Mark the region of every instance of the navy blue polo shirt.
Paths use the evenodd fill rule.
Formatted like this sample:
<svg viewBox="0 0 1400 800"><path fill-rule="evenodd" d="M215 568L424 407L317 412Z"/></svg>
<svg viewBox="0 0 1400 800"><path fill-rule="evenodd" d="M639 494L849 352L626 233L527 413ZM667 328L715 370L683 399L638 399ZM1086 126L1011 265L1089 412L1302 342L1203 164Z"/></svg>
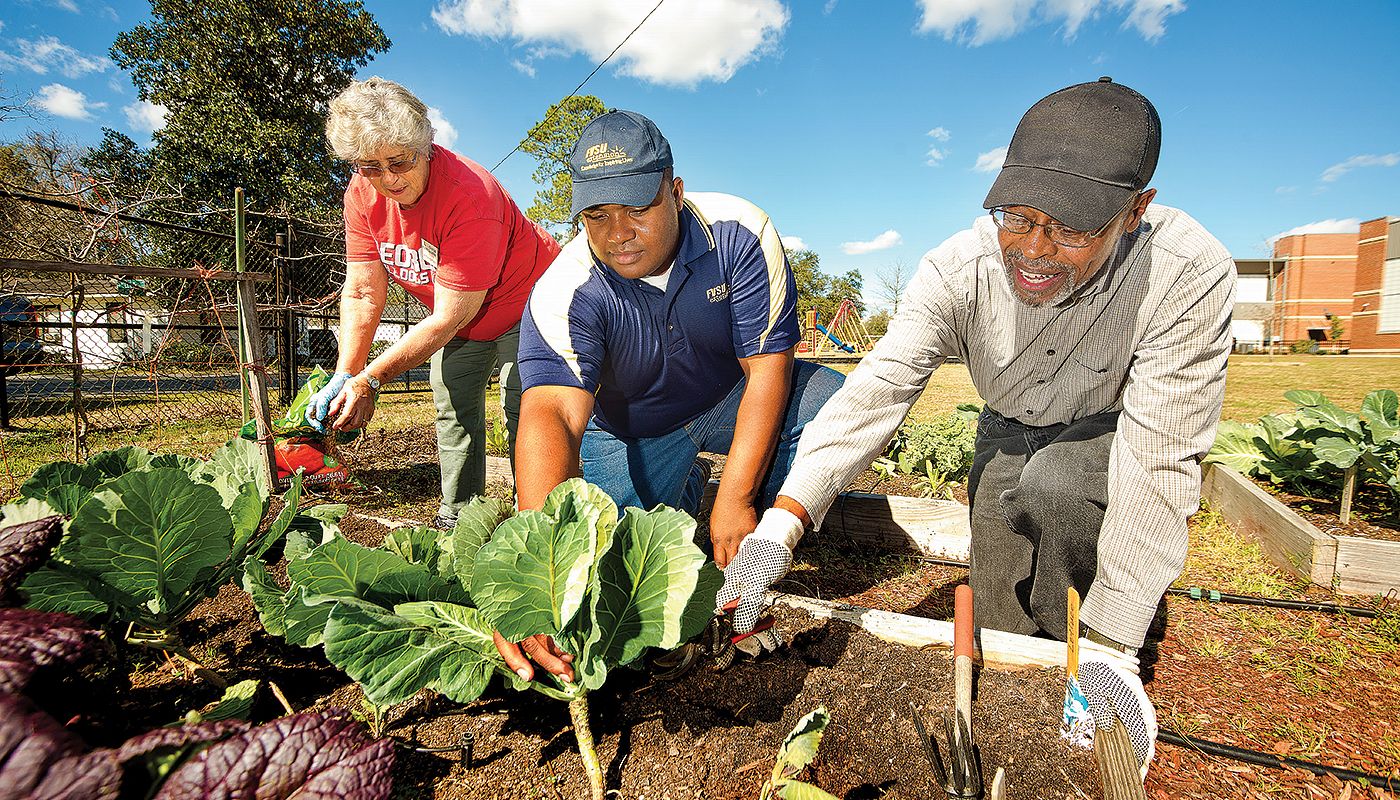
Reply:
<svg viewBox="0 0 1400 800"><path fill-rule="evenodd" d="M595 395L594 418L599 427L621 437L653 437L671 433L719 403L743 377L738 358L787 351L799 341L795 282L777 233L765 212L741 198L715 193L687 194L681 214L681 241L665 292L643 281L623 278L594 258L585 235L579 235L564 248L533 289L521 324L518 365L523 390L548 385L579 387Z"/></svg>

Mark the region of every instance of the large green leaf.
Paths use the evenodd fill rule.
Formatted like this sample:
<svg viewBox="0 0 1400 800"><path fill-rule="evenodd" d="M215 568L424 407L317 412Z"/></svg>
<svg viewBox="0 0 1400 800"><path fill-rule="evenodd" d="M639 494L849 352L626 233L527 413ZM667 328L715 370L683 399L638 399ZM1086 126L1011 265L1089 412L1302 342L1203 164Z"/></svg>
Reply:
<svg viewBox="0 0 1400 800"><path fill-rule="evenodd" d="M1284 393L1285 398L1296 404L1301 414L1319 424L1338 433L1360 436L1362 432L1360 418L1356 415L1341 408L1330 401L1322 393L1311 390L1289 390Z"/></svg>
<svg viewBox="0 0 1400 800"><path fill-rule="evenodd" d="M634 661L647 647L673 648L682 643L683 620L695 591L697 579L706 557L693 542L696 522L684 512L660 506L651 512L629 507L615 531L610 549L598 560L597 574L598 584L591 600L593 630L579 664L580 680L591 689L603 682L590 674ZM708 620L713 611L713 594L703 619Z"/></svg>
<svg viewBox="0 0 1400 800"><path fill-rule="evenodd" d="M825 707L820 706L801 719L785 739L779 750L776 760L778 768L775 773L779 771L787 777L791 777L807 767L815 758L824 732L830 721L830 715Z"/></svg>
<svg viewBox="0 0 1400 800"><path fill-rule="evenodd" d="M778 792L778 796L783 800L840 800L836 796L810 784L799 781L787 781Z"/></svg>
<svg viewBox="0 0 1400 800"><path fill-rule="evenodd" d="M390 530L379 548L396 555L411 563L424 565L436 574L438 570L439 555L441 551L438 546L439 532L426 526L409 526Z"/></svg>
<svg viewBox="0 0 1400 800"><path fill-rule="evenodd" d="M1362 401L1360 416L1368 429L1370 441L1377 446L1382 446L1400 439L1400 400L1395 391L1388 389L1371 391Z"/></svg>
<svg viewBox="0 0 1400 800"><path fill-rule="evenodd" d="M228 508L234 533L230 549L231 555L241 563L242 558L256 534L269 505L261 496L255 482L244 483Z"/></svg>
<svg viewBox="0 0 1400 800"><path fill-rule="evenodd" d="M52 516L59 512L43 500L27 498L0 506L0 527L6 527L39 520Z"/></svg>
<svg viewBox="0 0 1400 800"><path fill-rule="evenodd" d="M410 563L391 553L362 546L341 538L337 538L317 547L304 557L289 562L287 572L293 586L303 589L309 602L315 604L341 598L358 598L387 607L402 602L421 600L467 601L463 591L455 583L436 576L424 565Z"/></svg>
<svg viewBox="0 0 1400 800"><path fill-rule="evenodd" d="M101 587L95 579L70 570L60 565L43 567L27 576L20 586L21 592L26 598L26 607L41 611L68 613L89 619L102 617L110 611L109 603L97 594Z"/></svg>
<svg viewBox="0 0 1400 800"><path fill-rule="evenodd" d="M340 535L339 521L349 512L347 504L321 504L298 512L289 526L289 540L293 531L306 534L315 545L330 541Z"/></svg>
<svg viewBox="0 0 1400 800"><path fill-rule="evenodd" d="M136 446L128 446L96 454L87 460L86 466L102 474L104 481L120 477L131 472L142 471L151 468L154 455L150 450Z"/></svg>
<svg viewBox="0 0 1400 800"><path fill-rule="evenodd" d="M525 511L501 524L492 537L478 552L470 592L477 606L505 638L516 642L535 634L557 635L581 608L590 579L595 556L597 515L579 507L573 507L583 517L561 521L540 511Z"/></svg>
<svg viewBox="0 0 1400 800"><path fill-rule="evenodd" d="M1256 441L1259 426L1244 424L1223 419L1218 425L1216 440L1204 461L1222 464L1244 475L1258 475L1265 455Z"/></svg>
<svg viewBox="0 0 1400 800"><path fill-rule="evenodd" d="M213 452L202 473L205 480L218 491L226 506L231 505L241 492L244 484L251 482L255 484L261 499L269 498L272 493L261 463L262 455L256 443L235 437Z"/></svg>
<svg viewBox="0 0 1400 800"><path fill-rule="evenodd" d="M76 546L64 552L75 567L96 575L123 597L123 605L142 609L163 617L199 581L229 556L233 532L230 518L217 493L208 486L193 482L181 469L167 468L130 473L104 484L81 509L70 525L70 538L76 540Z"/></svg>
<svg viewBox="0 0 1400 800"><path fill-rule="evenodd" d="M264 630L275 636L285 637L287 632L285 591L270 576L261 560L250 556L244 563L243 588L250 596L258 613Z"/></svg>
<svg viewBox="0 0 1400 800"><path fill-rule="evenodd" d="M325 651L328 659L363 686L367 699L381 708L406 700L425 687L436 690L454 701L466 703L478 698L485 689L493 672L504 666L493 643L491 628L474 608L439 602L414 602L397 605L392 612L371 604L349 600L336 603L326 627Z"/></svg>
<svg viewBox="0 0 1400 800"><path fill-rule="evenodd" d="M41 466L21 485L19 491L22 496L46 502L57 511L71 518L90 496L92 491L106 479L97 469L68 462L52 462Z"/></svg>
<svg viewBox="0 0 1400 800"><path fill-rule="evenodd" d="M451 571L456 574L462 586L470 588L478 551L501 523L512 515L513 507L509 502L489 497L476 497L460 513L456 524L450 535L442 541L444 572Z"/></svg>
<svg viewBox="0 0 1400 800"><path fill-rule="evenodd" d="M283 496L283 507L262 536L249 543L246 549L240 549L235 552L235 559L244 553L260 558L275 544L284 537L299 514L298 510L302 489L302 475L298 473L292 477L288 490Z"/></svg>
<svg viewBox="0 0 1400 800"><path fill-rule="evenodd" d="M1354 465L1362 455L1363 451L1357 444L1347 439L1333 436L1319 438L1314 444L1313 453L1319 459L1340 469L1347 469Z"/></svg>
<svg viewBox="0 0 1400 800"><path fill-rule="evenodd" d="M541 507L544 513L563 522L593 516L596 512L594 553L600 553L606 550L613 531L619 521L619 512L615 503L602 489L579 478L572 478L562 483L549 493Z"/></svg>

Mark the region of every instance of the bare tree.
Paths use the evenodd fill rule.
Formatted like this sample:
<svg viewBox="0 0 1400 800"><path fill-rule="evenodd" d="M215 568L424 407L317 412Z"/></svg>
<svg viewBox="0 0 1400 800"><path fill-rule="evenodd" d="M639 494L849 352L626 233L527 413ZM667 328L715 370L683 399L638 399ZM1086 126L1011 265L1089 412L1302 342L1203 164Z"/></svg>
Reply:
<svg viewBox="0 0 1400 800"><path fill-rule="evenodd" d="M912 276L912 272L903 260L896 260L893 264L879 270L876 275L878 296L882 303L891 306L891 314L897 314L900 301L909 281Z"/></svg>

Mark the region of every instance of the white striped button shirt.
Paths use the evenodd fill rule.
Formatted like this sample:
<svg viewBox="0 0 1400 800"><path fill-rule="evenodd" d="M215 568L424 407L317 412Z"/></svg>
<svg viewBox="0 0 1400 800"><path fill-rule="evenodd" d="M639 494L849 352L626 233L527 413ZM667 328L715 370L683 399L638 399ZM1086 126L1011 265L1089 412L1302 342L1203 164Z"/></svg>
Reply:
<svg viewBox="0 0 1400 800"><path fill-rule="evenodd" d="M1036 426L1064 423L1102 412L1121 410L1109 463L1107 508L1099 543L1097 575L1080 611L1083 622L1116 641L1140 646L1159 599L1184 566L1187 544L1186 520L1200 505L1200 459L1211 447L1223 400L1235 282L1234 262L1227 250L1196 221L1177 209L1152 204L1137 230L1122 237L1109 261L1090 282L1057 306L1032 307L1017 300L1007 281L993 221L986 215L924 256L887 333L803 432L795 464L780 493L800 502L818 526L838 493L880 454L925 387L932 372L949 357L961 358L985 404L1003 415Z"/></svg>

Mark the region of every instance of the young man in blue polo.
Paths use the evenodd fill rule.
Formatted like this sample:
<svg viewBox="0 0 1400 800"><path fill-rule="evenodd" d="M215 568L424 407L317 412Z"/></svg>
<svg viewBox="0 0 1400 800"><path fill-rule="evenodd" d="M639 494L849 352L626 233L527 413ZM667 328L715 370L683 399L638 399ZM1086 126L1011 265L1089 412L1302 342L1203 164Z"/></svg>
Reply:
<svg viewBox="0 0 1400 800"><path fill-rule="evenodd" d="M670 145L652 121L634 112L613 110L587 125L570 155L573 207L586 234L570 241L534 288L522 324L518 362L523 392L516 454L516 490L520 509L540 508L548 492L568 477L580 476L604 489L622 507L664 504L697 512L708 473L695 459L699 451L728 454L708 525L716 563L725 567L787 476L803 427L843 382L840 373L793 357L800 336L794 279L774 225L762 210L741 198L715 193L684 194L682 180L674 175ZM525 652L549 671L568 675L568 666L541 640L526 640ZM497 639L509 664L527 677L534 671L509 644Z"/></svg>

